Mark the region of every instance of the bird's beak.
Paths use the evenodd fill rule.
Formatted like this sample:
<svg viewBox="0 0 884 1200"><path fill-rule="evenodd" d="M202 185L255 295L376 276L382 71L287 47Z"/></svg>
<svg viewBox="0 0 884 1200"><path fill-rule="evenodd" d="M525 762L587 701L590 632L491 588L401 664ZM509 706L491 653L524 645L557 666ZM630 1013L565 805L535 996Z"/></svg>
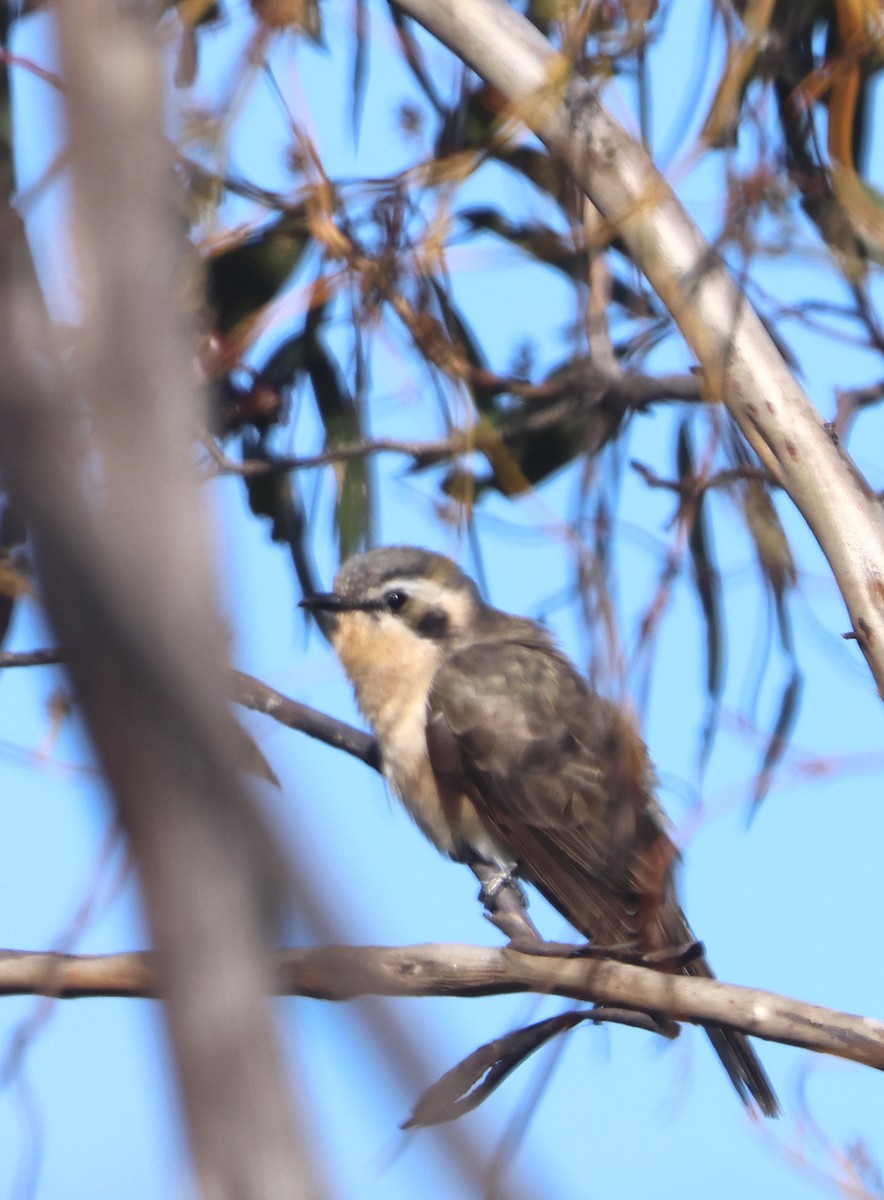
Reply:
<svg viewBox="0 0 884 1200"><path fill-rule="evenodd" d="M339 594L333 592L329 593L319 593L303 597L298 606L312 611L333 612L345 611L349 606Z"/></svg>

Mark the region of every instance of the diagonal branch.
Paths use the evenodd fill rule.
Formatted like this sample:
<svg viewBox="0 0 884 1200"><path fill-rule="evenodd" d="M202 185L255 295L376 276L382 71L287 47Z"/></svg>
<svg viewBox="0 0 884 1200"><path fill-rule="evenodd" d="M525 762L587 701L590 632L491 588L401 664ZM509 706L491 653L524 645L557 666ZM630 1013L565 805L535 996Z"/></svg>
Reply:
<svg viewBox="0 0 884 1200"><path fill-rule="evenodd" d="M528 125L572 172L580 187L623 239L632 258L661 297L701 365L708 396L727 405L759 457L791 497L812 530L828 560L849 611L852 627L882 694L884 690L884 528L878 499L843 448L833 439L748 301L640 144L615 121L599 99L598 87L576 76L570 63L519 13L500 0L397 0L398 7L423 25L488 82L511 100L512 114Z"/></svg>
<svg viewBox="0 0 884 1200"><path fill-rule="evenodd" d="M285 726L297 730L355 757L376 770L380 770L380 758L376 740L373 736L297 701L290 699L256 678L234 670L231 675L231 696L239 704L269 716Z"/></svg>
<svg viewBox="0 0 884 1200"><path fill-rule="evenodd" d="M381 770L380 756L376 740L372 735L300 702L287 697L253 676L235 670L230 673L230 695L233 700L245 707L271 717L282 725L296 730L356 757L375 770ZM66 662L66 655L61 649L49 648L29 651L0 651L0 669L36 666L59 665Z"/></svg>

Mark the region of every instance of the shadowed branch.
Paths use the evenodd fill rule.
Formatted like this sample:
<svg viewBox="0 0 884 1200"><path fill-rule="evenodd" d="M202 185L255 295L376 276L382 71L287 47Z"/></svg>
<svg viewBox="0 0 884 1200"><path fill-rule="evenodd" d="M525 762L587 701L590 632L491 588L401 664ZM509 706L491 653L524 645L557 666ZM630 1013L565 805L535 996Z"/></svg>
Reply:
<svg viewBox="0 0 884 1200"><path fill-rule="evenodd" d="M404 947L334 946L278 950L274 962L277 993L340 1001L364 995L471 997L531 992L665 1016L693 1024L719 1024L765 1039L840 1057L884 1070L884 1021L844 1013L773 993L708 979L666 974L651 969L607 960L554 959L523 954L510 950L447 943ZM144 952L102 956L82 956L0 951L0 995L42 995L65 999L114 996L157 998L152 954Z"/></svg>

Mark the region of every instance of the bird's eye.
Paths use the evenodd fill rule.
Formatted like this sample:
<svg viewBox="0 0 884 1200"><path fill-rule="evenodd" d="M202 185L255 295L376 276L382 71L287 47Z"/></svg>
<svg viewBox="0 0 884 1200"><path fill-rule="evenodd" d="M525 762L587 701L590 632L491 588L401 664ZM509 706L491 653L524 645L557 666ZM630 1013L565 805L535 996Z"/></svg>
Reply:
<svg viewBox="0 0 884 1200"><path fill-rule="evenodd" d="M384 599L385 605L391 613L395 613L401 610L405 604L408 598L406 593L401 590L391 590L385 594Z"/></svg>

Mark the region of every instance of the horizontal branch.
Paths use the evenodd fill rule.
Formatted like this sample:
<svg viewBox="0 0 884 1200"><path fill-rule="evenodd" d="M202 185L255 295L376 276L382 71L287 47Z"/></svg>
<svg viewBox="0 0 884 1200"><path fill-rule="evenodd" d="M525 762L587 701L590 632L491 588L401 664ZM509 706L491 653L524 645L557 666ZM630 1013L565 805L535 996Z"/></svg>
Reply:
<svg viewBox="0 0 884 1200"><path fill-rule="evenodd" d="M686 1023L723 1025L768 1040L841 1057L884 1070L884 1021L847 1014L769 992L701 978L666 974L644 967L597 959L564 959L527 955L510 950L461 945L432 944L397 948L348 946L284 949L275 954L277 993L340 1001L363 995L471 997L531 992L667 1016ZM63 999L102 997L158 998L152 955L146 952L101 956L82 956L6 951L0 951L0 995L39 995Z"/></svg>
<svg viewBox="0 0 884 1200"><path fill-rule="evenodd" d="M247 478L312 469L375 456L382 453L399 454L413 459L416 467L448 460L457 456L496 449L508 438L553 427L582 410L589 414L593 402L603 395L607 403L619 404L623 410L645 411L652 404L671 402L699 402L703 399L700 378L692 373L674 373L655 376L630 371L613 374L605 372L595 364L584 364L585 386L582 391L580 373L573 370L558 380L530 384L484 373L490 378L479 381L498 390L544 403L524 412L520 410L508 419L502 417L491 424L479 422L467 428L453 430L448 436L420 441L391 438L364 439L338 443L312 455L236 460L227 455L215 438L207 436L201 441L213 461L216 474L233 474Z"/></svg>
<svg viewBox="0 0 884 1200"><path fill-rule="evenodd" d="M668 1016L684 1022L722 1024L758 1037L842 1057L884 1070L884 1022L839 1012L773 993L712 980L666 974L641 967L604 960L549 958L470 946L426 945L411 948L335 947L279 950L276 965L279 993L342 1001L360 995L468 997L529 991ZM65 999L92 996L157 997L150 953L97 956L72 956L0 950L0 995L37 994ZM240 703L355 756L378 770L377 744L370 735L286 697L248 675L232 671L232 697ZM36 651L30 657L59 655L57 651Z"/></svg>

